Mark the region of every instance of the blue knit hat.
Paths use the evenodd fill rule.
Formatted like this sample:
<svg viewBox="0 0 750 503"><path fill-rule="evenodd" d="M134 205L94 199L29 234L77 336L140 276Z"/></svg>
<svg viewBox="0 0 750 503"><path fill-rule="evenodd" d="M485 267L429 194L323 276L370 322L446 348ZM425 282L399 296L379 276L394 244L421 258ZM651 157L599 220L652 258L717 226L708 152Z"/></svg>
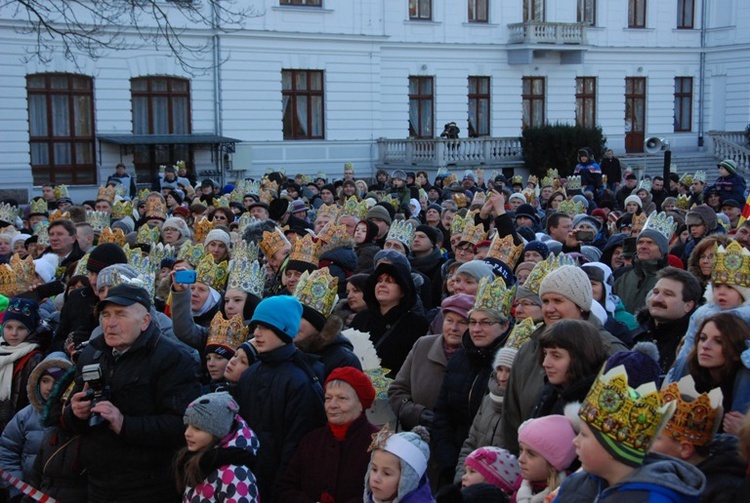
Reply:
<svg viewBox="0 0 750 503"><path fill-rule="evenodd" d="M20 322L32 333L37 328L40 322L39 305L36 300L17 297L11 299L4 316L3 323L13 320Z"/></svg>
<svg viewBox="0 0 750 503"><path fill-rule="evenodd" d="M548 246L544 243L540 241L530 241L525 246L523 251L524 255L527 251L533 251L539 253L545 260L548 256L550 251Z"/></svg>
<svg viewBox="0 0 750 503"><path fill-rule="evenodd" d="M302 305L295 296L282 295L267 298L261 301L255 309L250 325L252 327L259 324L273 330L285 343L291 343L299 331L303 310Z"/></svg>

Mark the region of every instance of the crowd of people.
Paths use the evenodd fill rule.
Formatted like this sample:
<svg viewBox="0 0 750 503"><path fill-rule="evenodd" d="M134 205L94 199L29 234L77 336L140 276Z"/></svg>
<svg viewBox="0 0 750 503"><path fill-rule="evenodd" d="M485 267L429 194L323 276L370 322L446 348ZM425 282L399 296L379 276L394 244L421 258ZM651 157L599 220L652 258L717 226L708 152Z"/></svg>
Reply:
<svg viewBox="0 0 750 503"><path fill-rule="evenodd" d="M198 184L181 161L166 167L150 188L140 188L121 164L92 201L72 201L66 186L49 184L31 201L0 200L0 449L1 501L30 501L35 490L60 502L490 502L617 502L621 501L742 502L750 486L750 224L743 216L747 186L730 158L710 170L639 179L607 150L600 166L590 148L582 148L571 176L487 176L482 169L437 173L378 170L373 180L360 179L348 162L340 179L274 173L221 186L206 178Z"/></svg>

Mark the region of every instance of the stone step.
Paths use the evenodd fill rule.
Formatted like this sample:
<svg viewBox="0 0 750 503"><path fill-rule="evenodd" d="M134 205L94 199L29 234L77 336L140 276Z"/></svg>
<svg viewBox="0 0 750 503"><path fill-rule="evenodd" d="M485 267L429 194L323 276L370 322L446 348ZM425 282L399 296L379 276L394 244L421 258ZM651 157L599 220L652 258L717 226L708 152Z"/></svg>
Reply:
<svg viewBox="0 0 750 503"><path fill-rule="evenodd" d="M717 163L717 159L707 152L673 152L671 162L677 166L677 172L681 175L685 173L693 173L698 170L702 170L706 171L710 178L715 172L715 167ZM662 174L664 160L662 155L632 155L619 158L623 168L627 167L639 174L639 178L647 175L652 177Z"/></svg>

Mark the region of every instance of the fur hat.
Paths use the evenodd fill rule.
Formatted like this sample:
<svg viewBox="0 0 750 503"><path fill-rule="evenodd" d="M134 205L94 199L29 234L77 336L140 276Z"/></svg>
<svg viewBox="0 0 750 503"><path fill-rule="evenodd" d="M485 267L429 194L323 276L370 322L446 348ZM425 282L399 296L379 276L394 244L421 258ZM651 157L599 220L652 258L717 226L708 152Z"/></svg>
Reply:
<svg viewBox="0 0 750 503"><path fill-rule="evenodd" d="M481 474L485 479L485 481L502 489L508 493L512 493L516 479L520 476L520 470L517 458L505 449L492 446L487 446L478 448L469 454L465 461L465 465L469 466Z"/></svg>
<svg viewBox="0 0 750 503"><path fill-rule="evenodd" d="M585 312L591 311L591 305L593 297L591 286L589 279L585 272L579 267L571 265L565 265L549 273L542 281L539 290L539 297L541 298L548 293L555 293L563 296L575 304Z"/></svg>
<svg viewBox="0 0 750 503"><path fill-rule="evenodd" d="M184 413L183 422L186 425L191 425L214 436L218 439L223 439L232 432L232 426L236 417L239 412L239 406L228 392L216 392L204 395L196 399L188 405Z"/></svg>
<svg viewBox="0 0 750 503"><path fill-rule="evenodd" d="M686 216L686 223L689 227L693 225L700 225L702 224L706 226L706 231L709 232L715 230L718 224L718 219L715 211L710 207L706 205L701 205L695 207L688 212Z"/></svg>
<svg viewBox="0 0 750 503"><path fill-rule="evenodd" d="M551 415L525 421L519 428L518 440L540 455L558 471L567 470L576 458L576 450L573 444L573 440L577 435L570 420L566 416L560 415Z"/></svg>

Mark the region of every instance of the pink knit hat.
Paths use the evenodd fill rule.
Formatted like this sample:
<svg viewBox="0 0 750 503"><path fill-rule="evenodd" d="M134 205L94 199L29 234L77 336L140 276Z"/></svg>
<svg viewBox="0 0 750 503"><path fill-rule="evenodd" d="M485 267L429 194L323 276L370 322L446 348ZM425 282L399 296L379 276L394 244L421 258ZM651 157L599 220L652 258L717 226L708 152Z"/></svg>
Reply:
<svg viewBox="0 0 750 503"><path fill-rule="evenodd" d="M572 443L576 435L570 420L562 415L552 415L525 421L519 428L518 440L529 448L537 452L559 472L570 467L576 457L575 447Z"/></svg>
<svg viewBox="0 0 750 503"><path fill-rule="evenodd" d="M486 482L500 488L509 494L513 492L514 484L520 474L520 470L517 458L506 450L498 447L486 446L475 450L465 459L465 465L469 466L478 472L484 477Z"/></svg>

